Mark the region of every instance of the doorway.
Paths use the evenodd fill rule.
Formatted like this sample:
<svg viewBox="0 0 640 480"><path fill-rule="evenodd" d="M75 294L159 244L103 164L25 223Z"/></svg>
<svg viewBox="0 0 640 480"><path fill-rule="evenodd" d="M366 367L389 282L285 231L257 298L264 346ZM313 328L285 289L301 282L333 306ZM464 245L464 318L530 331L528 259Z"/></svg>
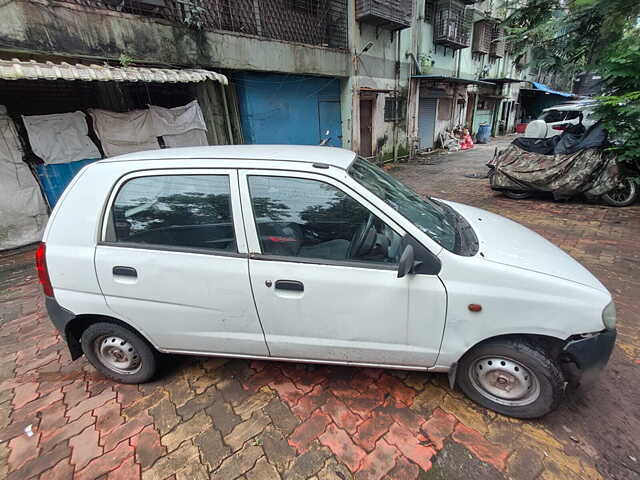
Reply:
<svg viewBox="0 0 640 480"><path fill-rule="evenodd" d="M436 98L420 98L419 105L418 125L420 144L420 149L432 149L434 146L434 139L436 120L436 113L438 101Z"/></svg>
<svg viewBox="0 0 640 480"><path fill-rule="evenodd" d="M373 157L372 148L372 130L373 108L373 100L366 98L360 98L360 155L364 157Z"/></svg>

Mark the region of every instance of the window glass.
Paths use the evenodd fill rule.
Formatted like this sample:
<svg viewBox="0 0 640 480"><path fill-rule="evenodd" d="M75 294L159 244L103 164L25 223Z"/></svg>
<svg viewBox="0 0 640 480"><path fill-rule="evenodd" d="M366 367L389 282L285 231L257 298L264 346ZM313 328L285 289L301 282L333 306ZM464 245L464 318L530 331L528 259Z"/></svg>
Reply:
<svg viewBox="0 0 640 480"><path fill-rule="evenodd" d="M250 194L261 247L263 254L340 261L357 261L396 264L400 253L401 237L367 209L342 191L324 182L313 180L283 177L249 176Z"/></svg>
<svg viewBox="0 0 640 480"><path fill-rule="evenodd" d="M580 111L567 111L566 114L565 120L573 120L579 118L579 117L581 113Z"/></svg>
<svg viewBox="0 0 640 480"><path fill-rule="evenodd" d="M359 156L348 170L351 177L411 222L440 245L456 254L462 252L461 247L464 242L462 231L458 227L460 221L455 212L444 204L428 198L423 198L391 175Z"/></svg>
<svg viewBox="0 0 640 480"><path fill-rule="evenodd" d="M564 121L566 116L566 111L551 110L542 114L541 119L548 123L552 123Z"/></svg>
<svg viewBox="0 0 640 480"><path fill-rule="evenodd" d="M236 251L235 235L232 220L229 178L225 175L170 175L142 177L130 180L124 184L118 193L114 203L112 214L116 242L122 242L209 249L231 251Z"/></svg>

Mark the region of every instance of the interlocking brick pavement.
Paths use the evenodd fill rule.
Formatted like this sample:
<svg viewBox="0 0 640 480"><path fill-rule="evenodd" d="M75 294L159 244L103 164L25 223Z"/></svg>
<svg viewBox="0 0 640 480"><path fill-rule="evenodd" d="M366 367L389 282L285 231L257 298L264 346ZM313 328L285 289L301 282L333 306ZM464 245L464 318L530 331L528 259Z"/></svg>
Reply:
<svg viewBox="0 0 640 480"><path fill-rule="evenodd" d="M568 398L559 411L537 422L520 422L477 407L455 390L450 390L445 376L397 371L236 360L177 357L164 364L161 378L142 386L117 385L101 377L83 357L72 363L60 337L47 319L33 264L33 248L0 255L0 478L19 479L227 479L340 479L573 478L578 479L633 478L640 468L630 457L638 458L638 422L632 408L637 401L640 318L633 307L640 289L640 272L637 247L639 208L615 209L576 202L557 204L545 199L516 203L491 192L483 180L465 178L463 173L480 170L491 150L487 148L466 154L451 155L400 168L392 172L424 193L468 203L509 216L537 230L593 269L614 293L620 309L620 344L605 382L595 390ZM636 375L624 386L614 382ZM612 426L603 426L602 412ZM598 439L603 431L611 443ZM615 425L617 440L608 431Z"/></svg>

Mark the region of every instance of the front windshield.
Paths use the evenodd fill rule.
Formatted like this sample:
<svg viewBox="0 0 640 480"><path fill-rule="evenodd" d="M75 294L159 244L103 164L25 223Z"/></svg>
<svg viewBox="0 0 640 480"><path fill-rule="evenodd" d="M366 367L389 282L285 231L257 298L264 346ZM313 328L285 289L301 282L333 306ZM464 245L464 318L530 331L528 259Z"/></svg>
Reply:
<svg viewBox="0 0 640 480"><path fill-rule="evenodd" d="M359 156L348 170L351 177L410 221L440 245L450 251L456 251L457 242L457 229L449 207L429 198L423 198L411 189L384 171Z"/></svg>

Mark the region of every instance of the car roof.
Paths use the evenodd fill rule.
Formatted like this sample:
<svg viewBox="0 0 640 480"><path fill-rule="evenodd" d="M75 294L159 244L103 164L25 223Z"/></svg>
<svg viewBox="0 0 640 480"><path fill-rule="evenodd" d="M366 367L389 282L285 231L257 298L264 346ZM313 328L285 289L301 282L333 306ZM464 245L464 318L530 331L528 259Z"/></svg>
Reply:
<svg viewBox="0 0 640 480"><path fill-rule="evenodd" d="M208 159L278 161L309 163L320 163L347 170L357 155L353 152L345 149L325 146L275 145L227 145L222 146L186 147L162 149L131 153L102 160L98 163L151 160Z"/></svg>
<svg viewBox="0 0 640 480"><path fill-rule="evenodd" d="M587 102L583 103L562 104L547 108L543 110L545 112L553 110L562 111L581 111L590 110L597 106L597 102Z"/></svg>

